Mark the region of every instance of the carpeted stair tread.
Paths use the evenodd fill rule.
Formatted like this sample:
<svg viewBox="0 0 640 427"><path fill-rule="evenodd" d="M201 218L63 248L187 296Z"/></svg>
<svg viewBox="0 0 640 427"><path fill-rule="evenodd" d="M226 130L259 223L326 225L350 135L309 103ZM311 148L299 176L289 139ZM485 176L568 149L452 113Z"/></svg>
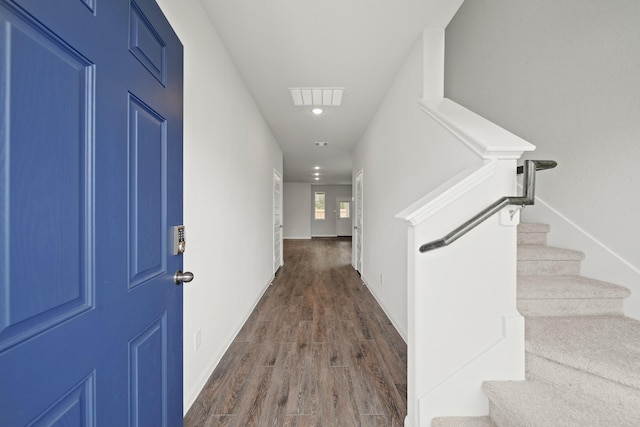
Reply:
<svg viewBox="0 0 640 427"><path fill-rule="evenodd" d="M640 321L620 316L570 316L568 317L548 317L528 318L525 324L526 342L526 351L547 359L633 388L640 389Z"/></svg>
<svg viewBox="0 0 640 427"><path fill-rule="evenodd" d="M531 223L521 222L516 229L520 233L547 233L550 231L550 227L548 224L536 223Z"/></svg>
<svg viewBox="0 0 640 427"><path fill-rule="evenodd" d="M491 413L496 424L501 427L509 426L544 427L574 427L597 426L636 427L640 425L640 413L631 411L624 411L614 405L605 405L591 397L573 392L565 387L534 381L492 381L483 383L483 388L490 400L492 406Z"/></svg>
<svg viewBox="0 0 640 427"><path fill-rule="evenodd" d="M584 253L574 250L541 245L518 245L517 257L518 261L582 261L585 257Z"/></svg>
<svg viewBox="0 0 640 427"><path fill-rule="evenodd" d="M557 276L543 275L539 276L531 275L518 276L518 299L603 299L616 299L627 298L630 294L629 290L621 286L581 276L571 275L562 275Z"/></svg>
<svg viewBox="0 0 640 427"><path fill-rule="evenodd" d="M435 418L432 421L431 427L496 427L490 417L441 417Z"/></svg>
<svg viewBox="0 0 640 427"><path fill-rule="evenodd" d="M518 227L517 240L518 244L524 244L547 245L547 236L550 227L546 224L522 223Z"/></svg>

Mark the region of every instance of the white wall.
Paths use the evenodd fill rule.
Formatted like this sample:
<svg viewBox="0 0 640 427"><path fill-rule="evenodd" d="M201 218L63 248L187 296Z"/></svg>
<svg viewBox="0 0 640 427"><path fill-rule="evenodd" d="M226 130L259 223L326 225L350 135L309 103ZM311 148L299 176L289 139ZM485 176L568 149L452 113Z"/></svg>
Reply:
<svg viewBox="0 0 640 427"><path fill-rule="evenodd" d="M184 45L185 92L184 151L184 215L188 242L184 260L185 269L195 274L194 281L184 286L184 409L187 411L272 278L272 180L274 168L282 173L282 153L241 79L199 1L180 2L173 0L158 0L159 4ZM194 333L201 330L202 344L198 352L194 351Z"/></svg>
<svg viewBox="0 0 640 427"><path fill-rule="evenodd" d="M557 244L572 248L578 244L578 236L587 236L617 260L618 268L607 259L595 260L598 251L588 251L590 244L582 244L574 248L586 251L585 272L604 280L611 280L632 288L634 295L626 305L627 313L640 318L640 224L636 216L640 210L638 160L640 156L640 38L637 33L640 20L640 1L576 0L534 2L527 0L475 0L465 2L446 30L446 52L445 95L533 143L539 148L527 158L554 159L560 163L558 169L539 174L537 194L552 210L541 206L524 209L523 220L543 219L552 223L551 239ZM627 270L626 279L616 277L618 270Z"/></svg>
<svg viewBox="0 0 640 427"><path fill-rule="evenodd" d="M352 197L352 185L311 185L311 197L306 203L310 203L311 235L315 237L330 236L337 236L337 214L336 197ZM314 215L315 211L315 192L325 192L325 220L316 220Z"/></svg>
<svg viewBox="0 0 640 427"><path fill-rule="evenodd" d="M311 218L312 210L309 201L312 196L311 188L311 184L307 183L293 183L285 182L283 187L284 227L283 237L286 239L311 239Z"/></svg>
<svg viewBox="0 0 640 427"><path fill-rule="evenodd" d="M400 333L407 340L407 225L395 217L396 214L453 176L479 161L478 157L460 143L451 144L451 135L419 109L418 101L423 92L423 44L421 36L408 53L407 58L353 154L353 175L363 169L363 240L364 244L362 277Z"/></svg>

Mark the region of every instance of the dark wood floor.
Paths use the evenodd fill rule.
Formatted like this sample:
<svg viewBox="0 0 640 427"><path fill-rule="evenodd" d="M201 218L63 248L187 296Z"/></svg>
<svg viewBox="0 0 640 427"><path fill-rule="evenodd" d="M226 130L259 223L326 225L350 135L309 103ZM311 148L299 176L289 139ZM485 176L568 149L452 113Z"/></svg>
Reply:
<svg viewBox="0 0 640 427"><path fill-rule="evenodd" d="M351 266L351 241L343 239L313 239L309 240L285 240L284 245L285 264L226 353L184 420L184 426L235 426L336 426L347 427L358 426L401 427L406 413L406 345Z"/></svg>

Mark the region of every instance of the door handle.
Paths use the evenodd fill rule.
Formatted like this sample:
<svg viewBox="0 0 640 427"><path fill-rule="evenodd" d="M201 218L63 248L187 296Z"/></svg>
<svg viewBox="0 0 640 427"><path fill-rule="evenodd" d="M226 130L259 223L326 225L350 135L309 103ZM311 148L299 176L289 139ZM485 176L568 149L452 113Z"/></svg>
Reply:
<svg viewBox="0 0 640 427"><path fill-rule="evenodd" d="M174 281L176 285L180 285L183 283L187 283L192 281L194 277L193 273L189 272L184 272L184 273L180 270L179 270L175 273L174 277Z"/></svg>

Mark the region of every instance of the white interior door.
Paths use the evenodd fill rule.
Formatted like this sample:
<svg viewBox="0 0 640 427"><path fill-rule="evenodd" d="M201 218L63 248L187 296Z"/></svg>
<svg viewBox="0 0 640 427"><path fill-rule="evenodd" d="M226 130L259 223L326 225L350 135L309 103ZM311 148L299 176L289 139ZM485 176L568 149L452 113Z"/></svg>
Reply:
<svg viewBox="0 0 640 427"><path fill-rule="evenodd" d="M351 197L336 197L336 220L337 224L336 227L337 232L337 236L352 236L352 208Z"/></svg>
<svg viewBox="0 0 640 427"><path fill-rule="evenodd" d="M354 238L355 243L354 252L354 266L357 271L362 274L363 250L363 173L361 170L357 175L355 181L356 181L355 210L354 227L353 227L355 235Z"/></svg>
<svg viewBox="0 0 640 427"><path fill-rule="evenodd" d="M282 207L282 176L274 169L273 178L273 241L274 245L273 256L273 272L276 273L283 264L283 249L282 242L283 238Z"/></svg>

